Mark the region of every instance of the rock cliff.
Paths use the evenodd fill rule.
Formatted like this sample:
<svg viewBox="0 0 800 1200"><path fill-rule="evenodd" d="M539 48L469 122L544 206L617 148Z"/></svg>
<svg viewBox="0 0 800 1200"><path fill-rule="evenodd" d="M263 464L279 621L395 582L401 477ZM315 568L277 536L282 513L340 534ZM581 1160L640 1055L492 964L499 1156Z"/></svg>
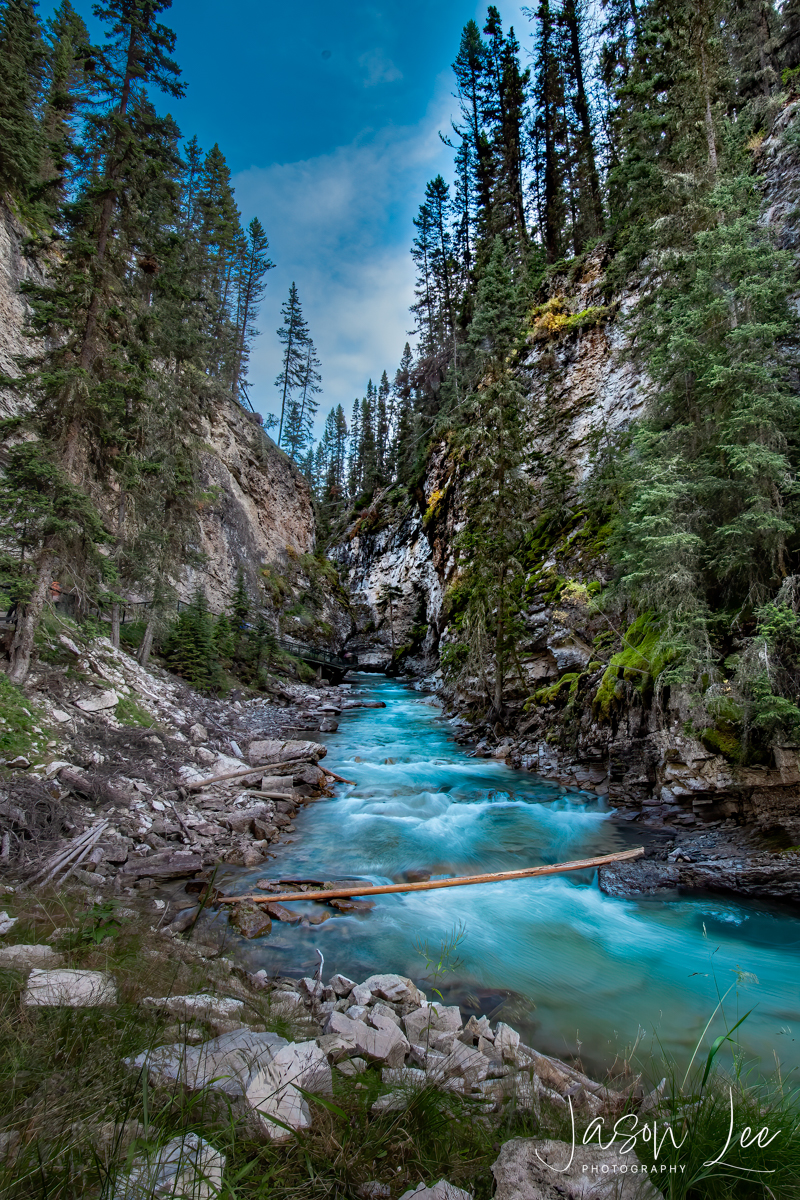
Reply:
<svg viewBox="0 0 800 1200"><path fill-rule="evenodd" d="M233 400L223 399L201 419L200 483L209 498L198 514L197 548L205 556L201 567L187 568L178 582L179 592L185 600L199 584L204 588L212 611L219 612L229 600L239 567L243 569L253 595L257 594L262 569L269 565L284 571L291 555L300 556L314 551L316 535L315 517L308 484L293 462L269 438L254 415L249 413ZM26 249L27 231L6 205L0 201L0 373L13 378L19 371L18 358L31 354L33 345L24 328L29 308L19 286L26 280L42 281L46 273L46 260ZM20 398L12 388L0 389L0 416L10 416L19 410ZM101 508L113 507L115 500L98 492L94 498Z"/></svg>
<svg viewBox="0 0 800 1200"><path fill-rule="evenodd" d="M394 492L378 494L331 551L347 576L359 621L361 645L370 648L376 662L388 662L391 650L388 606L379 602L389 585L402 593L394 605L394 643L406 646L405 667L430 678L452 714L462 714L462 738L476 741L478 754L499 756L570 787L604 796L633 820L689 827L734 820L752 824L789 844L800 842L800 765L797 746L776 747L772 765L736 767L712 742L686 732L696 715L678 690L657 689L635 653L621 653L627 622L623 614L604 613L591 599L612 577L603 549L603 531L589 527L579 499L614 434L644 412L649 386L629 354L630 333L626 318L636 303L635 288L608 297L606 248L598 246L576 276L551 279L549 300L533 313L528 350L521 367L526 386L528 440L536 466L531 476L540 511L561 512L557 533L539 530L535 512L530 523L537 552L528 577L529 604L513 670L507 678L509 714L504 727L486 724L486 690L481 680L442 675L438 656L450 641L450 589L459 574L454 539L464 523L461 471L443 442L432 448L420 494L400 501ZM782 135L798 109L797 101L785 108L756 152L763 179L765 223L775 224L784 247L795 247L798 152Z"/></svg>

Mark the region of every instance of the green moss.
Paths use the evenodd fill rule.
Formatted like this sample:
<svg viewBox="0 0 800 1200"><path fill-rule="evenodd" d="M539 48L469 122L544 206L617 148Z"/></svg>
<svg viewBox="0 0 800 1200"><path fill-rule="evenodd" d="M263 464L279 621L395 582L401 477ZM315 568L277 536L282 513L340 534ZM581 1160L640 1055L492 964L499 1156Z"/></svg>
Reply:
<svg viewBox="0 0 800 1200"><path fill-rule="evenodd" d="M131 697L123 697L118 702L114 709L116 718L124 725L151 728L155 725L154 718Z"/></svg>
<svg viewBox="0 0 800 1200"><path fill-rule="evenodd" d="M21 690L9 681L5 675L0 672L0 758L13 758L19 755L32 758L44 751L46 737L41 728L40 723L44 718L40 709L25 697Z"/></svg>
<svg viewBox="0 0 800 1200"><path fill-rule="evenodd" d="M727 731L712 727L707 727L701 731L699 738L704 747L712 753L721 755L731 762L739 762L742 758L742 744L733 731Z"/></svg>
<svg viewBox="0 0 800 1200"><path fill-rule="evenodd" d="M653 613L646 613L637 618L624 634L624 649L612 657L596 692L592 706L595 718L607 722L624 695L624 682L630 683L643 695L649 694L655 681L674 656L674 652L662 640L661 633L653 625Z"/></svg>
<svg viewBox="0 0 800 1200"><path fill-rule="evenodd" d="M532 700L534 705L539 706L550 704L557 704L572 703L576 693L581 675L575 671L564 675L553 685L539 689L533 694Z"/></svg>
<svg viewBox="0 0 800 1200"><path fill-rule="evenodd" d="M591 306L577 313L570 312L568 302L564 296L555 296L532 309L529 315L531 330L530 338L534 341L548 341L566 336L573 332L595 327L605 322L614 313L614 306Z"/></svg>

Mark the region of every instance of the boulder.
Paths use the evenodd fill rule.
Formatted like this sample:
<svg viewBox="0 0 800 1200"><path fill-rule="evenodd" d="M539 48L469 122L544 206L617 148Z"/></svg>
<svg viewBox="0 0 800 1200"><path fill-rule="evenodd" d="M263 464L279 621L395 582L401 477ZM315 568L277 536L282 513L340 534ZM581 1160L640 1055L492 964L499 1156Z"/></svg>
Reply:
<svg viewBox="0 0 800 1200"><path fill-rule="evenodd" d="M204 993L177 996L147 997L140 1001L143 1005L162 1009L180 1020L222 1020L241 1019L244 1008L243 1001L228 997L219 997Z"/></svg>
<svg viewBox="0 0 800 1200"><path fill-rule="evenodd" d="M661 1200L660 1194L653 1186L644 1167L633 1152L621 1154L616 1144L604 1149L594 1144L576 1146L574 1154L571 1143L547 1139L513 1139L502 1146L499 1156L492 1168L496 1186L495 1200Z"/></svg>
<svg viewBox="0 0 800 1200"><path fill-rule="evenodd" d="M251 1107L261 1115L264 1130L273 1142L282 1142L291 1139L291 1130L307 1129L311 1124L310 1110L307 1102L299 1089L324 1096L332 1096L333 1090L331 1069L324 1052L316 1043L317 1042L290 1043L276 1053L269 1064L255 1072L246 1091L246 1098Z"/></svg>
<svg viewBox="0 0 800 1200"><path fill-rule="evenodd" d="M375 996L383 1000L398 1003L421 1005L425 1002L425 997L410 979L396 974L380 974L372 976L365 980L362 986L369 989ZM457 1026L461 1026L460 1013Z"/></svg>
<svg viewBox="0 0 800 1200"><path fill-rule="evenodd" d="M246 938L251 939L270 934L272 929L272 921L270 916L261 905L241 903L235 906L235 910L230 919L232 925Z"/></svg>
<svg viewBox="0 0 800 1200"><path fill-rule="evenodd" d="M301 914L295 911L290 910L278 902L272 902L260 906L274 919L286 923L295 924L300 922L301 918Z"/></svg>
<svg viewBox="0 0 800 1200"><path fill-rule="evenodd" d="M490 1061L476 1049L464 1045L462 1042L455 1040L452 1051L442 1063L434 1067L431 1072L434 1076L446 1079L454 1077L462 1078L472 1085L486 1079L492 1065Z"/></svg>
<svg viewBox="0 0 800 1200"><path fill-rule="evenodd" d="M461 1015L458 1006L447 1006L437 1003L409 1012L404 1018L404 1025L406 1033L410 1041L419 1044L424 1044L430 1041L433 1033L448 1032L455 1034L459 1033L461 1029Z"/></svg>
<svg viewBox="0 0 800 1200"><path fill-rule="evenodd" d="M51 946L32 944L30 945L14 945L0 948L0 968L24 970L35 968L56 968L63 962L63 956L54 952Z"/></svg>
<svg viewBox="0 0 800 1200"><path fill-rule="evenodd" d="M388 1066L402 1066L410 1048L409 1043L398 1028L387 1022L392 1027L379 1029L369 1027L363 1021L351 1019L344 1014L334 1011L328 1015L324 1029L324 1034L335 1034L351 1045L358 1055L372 1061L384 1063Z"/></svg>
<svg viewBox="0 0 800 1200"><path fill-rule="evenodd" d="M208 741L208 731L201 723L194 723L189 730L189 737L192 743L196 745L201 745Z"/></svg>
<svg viewBox="0 0 800 1200"><path fill-rule="evenodd" d="M220 1195L226 1157L198 1134L190 1133L172 1140L155 1152L134 1158L129 1172L119 1176L110 1193L111 1200L159 1200L163 1197L185 1197L191 1200L210 1200Z"/></svg>
<svg viewBox="0 0 800 1200"><path fill-rule="evenodd" d="M18 919L18 918L10 916L5 910L0 913L0 935L4 935L9 932Z"/></svg>
<svg viewBox="0 0 800 1200"><path fill-rule="evenodd" d="M355 981L351 980L341 974L335 974L330 981L330 985L337 996L341 997L348 996L356 985Z"/></svg>
<svg viewBox="0 0 800 1200"><path fill-rule="evenodd" d="M157 878L177 878L197 872L203 867L202 855L188 851L167 851L154 854L145 858L129 858L120 876L125 882L143 876Z"/></svg>
<svg viewBox="0 0 800 1200"><path fill-rule="evenodd" d="M65 969L53 970L33 969L29 976L26 991L23 998L25 1004L32 1006L50 1006L83 1007L117 1004L117 989L113 978L104 972Z"/></svg>
<svg viewBox="0 0 800 1200"><path fill-rule="evenodd" d="M353 989L350 995L351 1002L355 1005L368 1006L373 1000L371 989L365 984L358 984Z"/></svg>
<svg viewBox="0 0 800 1200"><path fill-rule="evenodd" d="M93 712L105 710L115 707L119 701L119 697L115 691L111 690L102 692L98 696L93 696L83 699L79 699L75 702L77 707L86 712Z"/></svg>
<svg viewBox="0 0 800 1200"><path fill-rule="evenodd" d="M423 1183L418 1184L416 1188L408 1190L399 1198L402 1200L429 1200L472 1200L470 1193L465 1191L443 1179L429 1186Z"/></svg>
<svg viewBox="0 0 800 1200"><path fill-rule="evenodd" d="M159 1047L126 1061L127 1065L139 1070L146 1069L152 1084L178 1082L191 1091L212 1087L233 1096L244 1094L255 1074L266 1066L280 1049L288 1044L285 1039L273 1033L257 1033L245 1028L240 1028L197 1046L190 1046L182 1042Z"/></svg>
<svg viewBox="0 0 800 1200"><path fill-rule="evenodd" d="M313 741L269 739L251 741L247 754L248 760L252 765L271 764L295 760L305 760L316 762L327 754L327 746Z"/></svg>
<svg viewBox="0 0 800 1200"><path fill-rule="evenodd" d="M505 1023L499 1022L496 1027L494 1042L495 1048L502 1056L505 1061L514 1061L520 1044L520 1034Z"/></svg>

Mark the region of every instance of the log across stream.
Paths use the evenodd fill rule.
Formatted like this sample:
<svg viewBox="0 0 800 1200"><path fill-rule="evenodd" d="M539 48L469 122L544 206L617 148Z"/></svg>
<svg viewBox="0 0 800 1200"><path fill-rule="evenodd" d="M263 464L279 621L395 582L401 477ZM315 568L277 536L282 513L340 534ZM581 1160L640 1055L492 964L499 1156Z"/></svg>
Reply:
<svg viewBox="0 0 800 1200"><path fill-rule="evenodd" d="M274 924L271 937L240 944L250 969L292 974L314 973L317 947L325 954L326 974L340 971L358 980L378 971L397 971L425 984L424 942L432 959L455 927L465 931L454 957L461 960L439 985L445 994L487 1012L505 1000L506 1018L545 1051L574 1052L580 1043L585 1060L606 1067L617 1052L639 1040L640 1054L660 1056L659 1044L680 1058L688 1057L720 995L736 983L724 1007L731 1023L756 1006L739 1031L746 1054L765 1073L774 1068L773 1050L788 1068L800 1065L800 918L789 912L718 896L665 896L633 900L615 899L600 892L593 871L481 885L373 896L374 908L368 913L338 915L311 902L292 905L298 911L331 917L308 929ZM293 840L259 870L227 870L219 883L227 894L255 893L258 878L361 879L368 885L397 884L427 878L516 870L629 850L646 840L646 831L615 820L603 802L585 793L568 793L534 775L470 756L452 740L452 729L429 698L396 681L356 675L358 686L387 703L386 709L354 709L341 714L338 733L323 735L329 749L323 765L358 783L336 786L336 799L312 804L298 814Z"/></svg>

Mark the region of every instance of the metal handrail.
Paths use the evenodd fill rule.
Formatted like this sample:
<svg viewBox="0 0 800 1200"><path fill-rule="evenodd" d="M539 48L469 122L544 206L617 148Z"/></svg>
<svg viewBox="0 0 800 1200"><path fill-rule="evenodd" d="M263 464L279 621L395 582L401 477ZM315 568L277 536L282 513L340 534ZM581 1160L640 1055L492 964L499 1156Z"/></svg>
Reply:
<svg viewBox="0 0 800 1200"><path fill-rule="evenodd" d="M279 648L298 657L316 661L342 669L352 668L358 665L358 655L350 654L346 658L332 653L326 650L314 647L289 639L277 639L276 643Z"/></svg>

